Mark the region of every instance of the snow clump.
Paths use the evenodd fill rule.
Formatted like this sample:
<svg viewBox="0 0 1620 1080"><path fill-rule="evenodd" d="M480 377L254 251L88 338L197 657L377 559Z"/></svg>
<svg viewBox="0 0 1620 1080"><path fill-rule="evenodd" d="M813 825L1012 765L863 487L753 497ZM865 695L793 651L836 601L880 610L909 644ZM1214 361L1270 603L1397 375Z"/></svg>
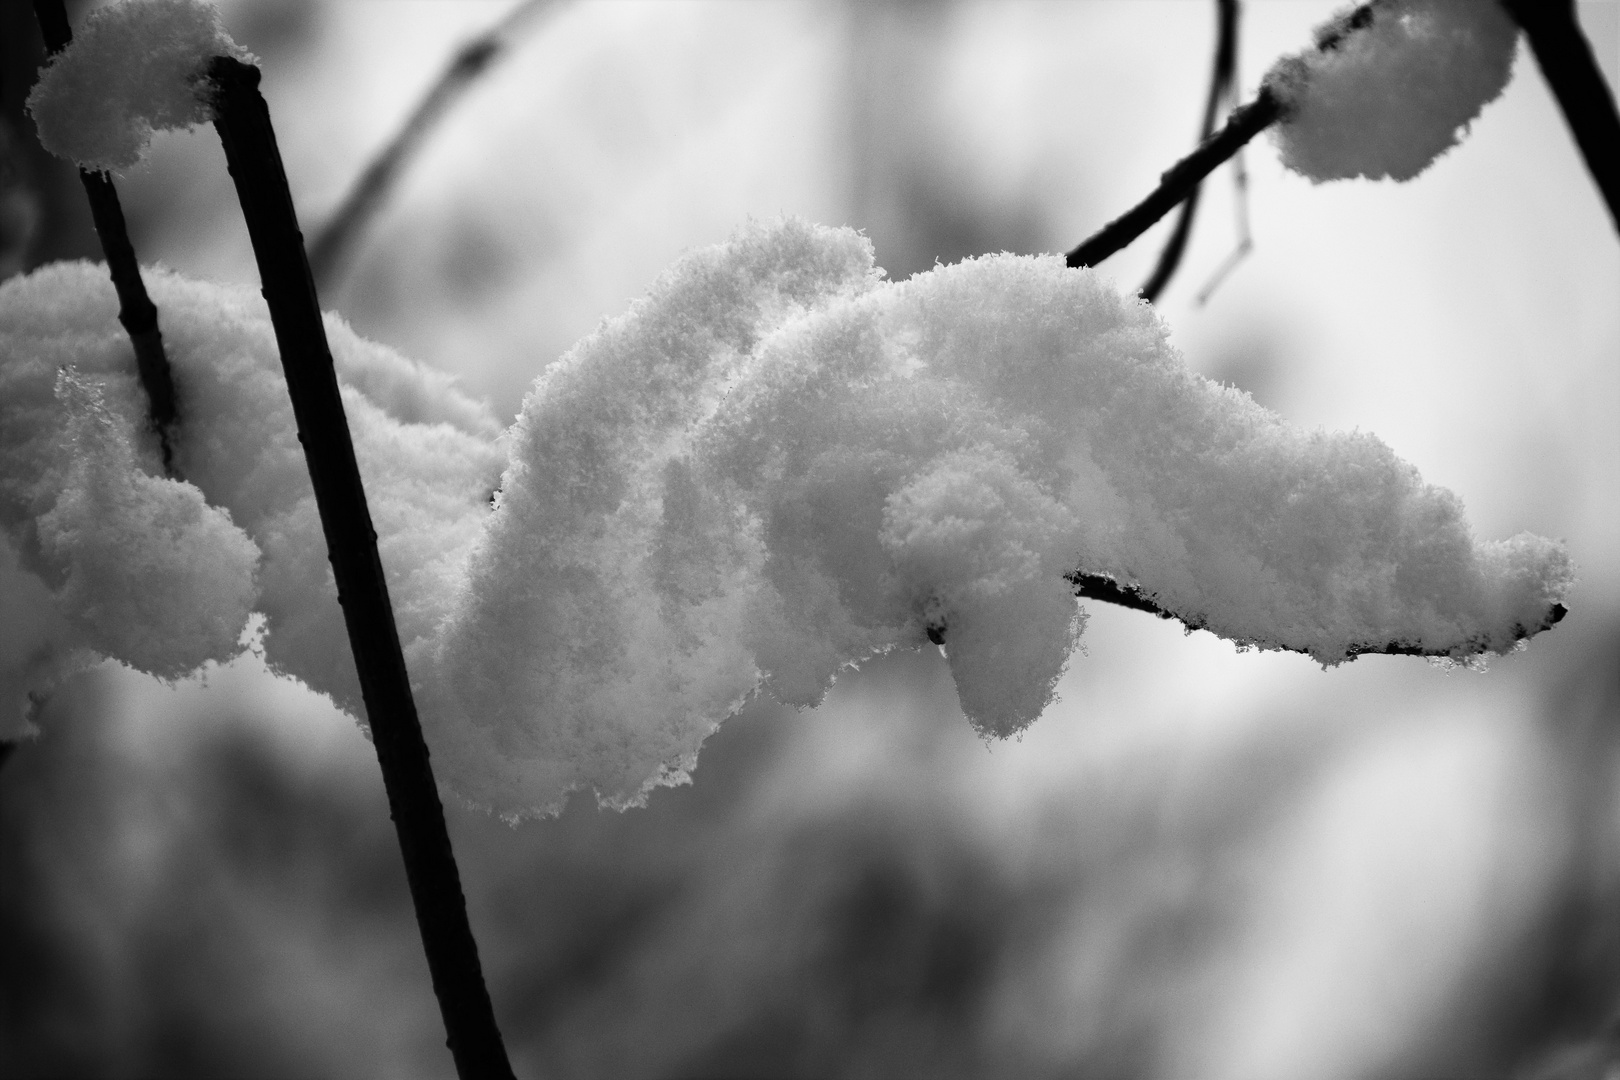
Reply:
<svg viewBox="0 0 1620 1080"><path fill-rule="evenodd" d="M205 84L207 63L215 56L226 55L250 62L253 57L234 43L224 29L216 8L203 0L128 0L92 11L68 47L51 60L26 101L42 144L51 152L92 170L126 169L140 162L154 131L183 128L213 119Z"/></svg>
<svg viewBox="0 0 1620 1080"><path fill-rule="evenodd" d="M687 254L627 313L608 321L540 375L507 435L444 380L327 321L413 684L440 776L466 800L515 815L555 810L574 788L621 807L687 775L706 736L756 691L802 707L818 702L841 670L891 649L942 646L967 717L986 736L1015 734L1047 708L1084 625L1066 572L1109 574L1186 619L1243 645L1300 650L1329 665L1387 643L1460 656L1504 650L1548 624L1571 579L1563 547L1533 536L1477 544L1454 495L1429 485L1372 435L1296 431L1248 397L1188 371L1151 307L1055 257L990 256L887 283L862 235L790 221L746 227L728 243ZM254 609L265 613L267 660L361 714L358 689L266 312L251 290L196 284L162 272L152 275L179 392L177 470L259 550ZM38 566L31 529L77 489L69 432L76 398L53 391L64 363L97 388L148 472L157 471L128 348L117 340L116 297L94 266L51 266L0 288L0 476L30 499L8 501L3 525L21 569L0 568L0 584L64 605L61 583ZM239 619L245 570L210 584L200 574L188 589L222 593L212 608ZM130 662L117 638L63 638ZM33 402L31 437L11 439L18 401ZM125 589L144 581L132 551Z"/></svg>
<svg viewBox="0 0 1620 1080"><path fill-rule="evenodd" d="M1374 0L1337 16L1316 30L1314 48L1276 62L1263 83L1283 106L1283 118L1272 128L1284 165L1316 182L1353 177L1411 179L1452 146L1485 106L1503 91L1511 72L1519 28L1497 0Z"/></svg>
<svg viewBox="0 0 1620 1080"><path fill-rule="evenodd" d="M128 339L117 322L118 300L103 266L83 262L54 264L0 285L0 606L8 614L0 645L0 738L23 730L29 699L99 654L170 679L235 655L250 612L266 615L265 659L360 713L358 683L267 309L255 288L196 283L155 267L142 272L160 311L182 419L173 462L184 482L165 479ZM326 324L403 640L429 633L455 576L443 566L482 525L503 459L496 445L499 423L448 379L358 337L334 315Z"/></svg>

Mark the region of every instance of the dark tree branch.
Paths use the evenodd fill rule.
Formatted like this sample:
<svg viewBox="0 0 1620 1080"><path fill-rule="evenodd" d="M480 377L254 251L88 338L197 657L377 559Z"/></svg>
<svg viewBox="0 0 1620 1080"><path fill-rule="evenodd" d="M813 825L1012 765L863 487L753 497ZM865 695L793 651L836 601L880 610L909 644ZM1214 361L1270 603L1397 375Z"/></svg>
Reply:
<svg viewBox="0 0 1620 1080"><path fill-rule="evenodd" d="M157 435L165 472L174 476L171 437L177 414L174 386L161 335L156 308L148 296L128 234L118 195L108 173L80 168L79 175L90 205L93 220L120 303L119 320L133 344L140 381L147 395L149 423ZM71 31L62 0L35 0L34 7L48 54L55 56L71 43Z"/></svg>
<svg viewBox="0 0 1620 1080"><path fill-rule="evenodd" d="M215 57L208 68L218 129L250 234L316 498L368 716L434 986L459 1075L465 1080L513 1077L484 980L429 756L414 704L374 532L307 259L266 104L258 89L260 70L229 57Z"/></svg>
<svg viewBox="0 0 1620 1080"><path fill-rule="evenodd" d="M1578 23L1573 0L1501 0L1524 31L1544 77L1549 84L1616 227L1620 232L1620 117L1614 96L1595 60L1592 50Z"/></svg>
<svg viewBox="0 0 1620 1080"><path fill-rule="evenodd" d="M321 288L331 288L346 265L365 230L390 195L407 165L457 100L509 48L518 28L553 0L522 0L490 29L464 44L391 141L382 149L361 174L342 202L318 231L309 247L309 259L316 283Z"/></svg>
<svg viewBox="0 0 1620 1080"><path fill-rule="evenodd" d="M1109 576L1075 570L1064 576L1072 584L1076 597L1110 603L1132 610L1150 613L1162 619L1180 621L1189 631L1207 628L1205 620L1180 614L1165 608L1137 585L1122 583ZM1468 655L1484 651L1484 644L1464 640L1449 648L1426 648L1406 642L1393 641L1382 643L1364 643L1353 645L1349 651L1350 658L1368 654L1407 655L1443 658L1451 657L1459 649ZM1550 607L1544 621L1533 627L1515 626L1515 640L1524 640L1560 622L1568 612L1562 603L1555 603ZM1297 652L1307 652L1302 649L1288 649Z"/></svg>
<svg viewBox="0 0 1620 1080"><path fill-rule="evenodd" d="M1210 86L1199 137L1200 144L1208 140L1213 133L1220 104L1232 96L1235 70L1239 11L1238 0L1217 0L1217 40ZM1200 183L1195 183L1183 203L1177 222L1152 274L1139 290L1141 296L1150 303L1155 301L1176 271L1183 255L1195 217L1201 189Z"/></svg>
<svg viewBox="0 0 1620 1080"><path fill-rule="evenodd" d="M1255 100L1234 110L1222 129L1162 175L1159 186L1141 203L1107 225L1067 254L1066 261L1069 267L1094 266L1133 241L1188 196L1197 184L1259 133L1282 116L1281 104L1268 88L1263 87Z"/></svg>

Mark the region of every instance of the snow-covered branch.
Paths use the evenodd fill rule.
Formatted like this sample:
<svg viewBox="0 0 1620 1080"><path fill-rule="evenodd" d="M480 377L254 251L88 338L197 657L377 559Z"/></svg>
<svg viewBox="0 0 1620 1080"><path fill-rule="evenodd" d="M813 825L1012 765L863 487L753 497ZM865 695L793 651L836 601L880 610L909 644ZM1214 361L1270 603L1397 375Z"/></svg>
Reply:
<svg viewBox="0 0 1620 1080"><path fill-rule="evenodd" d="M172 471L172 428L177 419L175 389L163 345L157 310L149 298L129 236L117 192L108 172L80 165L79 174L106 262L120 301L119 319L130 339L148 401L148 420L158 440L165 470ZM108 58L98 53L110 47L123 51L144 46L145 42L128 42L117 15L93 20L88 43L70 61L48 68L42 79L48 90L30 98L30 108L61 108L73 99L75 91L60 84L86 81ZM63 0L35 0L36 17L49 55L58 58L73 40ZM55 118L56 125L83 123L84 116Z"/></svg>
<svg viewBox="0 0 1620 1080"><path fill-rule="evenodd" d="M1427 485L1373 436L1297 431L1247 397L1189 372L1150 307L1056 258L987 257L887 284L859 234L787 221L748 227L728 244L690 254L626 314L607 323L539 378L514 429L500 442L487 414L433 377L327 320L410 671L438 766L463 797L513 814L553 808L576 786L621 806L684 776L707 733L756 691L799 705L816 703L840 670L875 654L942 641L966 714L985 734L1012 734L1044 711L1085 623L1065 574L1107 576L1121 593L1095 597L1160 610L1246 646L1304 651L1330 665L1375 647L1453 656L1505 651L1555 620L1572 575L1561 546L1527 535L1494 544L1473 541L1455 496ZM290 416L276 383L275 340L253 295L159 275L153 285L170 316L176 365L199 404L178 450L185 476L261 550L254 606L268 615L266 658L358 712L361 706ZM52 391L64 360L103 386L113 416L131 413L116 359L96 351L103 285L88 268L51 267L3 289L6 429L33 436L0 449L15 499L5 524L13 537L54 504L71 452L54 435L74 405Z"/></svg>

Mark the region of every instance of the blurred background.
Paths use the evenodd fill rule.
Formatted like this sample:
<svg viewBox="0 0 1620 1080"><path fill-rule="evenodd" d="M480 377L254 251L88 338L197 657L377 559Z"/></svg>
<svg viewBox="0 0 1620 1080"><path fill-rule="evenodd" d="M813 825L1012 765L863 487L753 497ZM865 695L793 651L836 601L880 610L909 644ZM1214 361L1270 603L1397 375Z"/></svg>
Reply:
<svg viewBox="0 0 1620 1080"><path fill-rule="evenodd" d="M1254 249L1204 305L1196 297L1238 241L1229 168L1210 178L1183 267L1158 304L1189 366L1246 390L1297 425L1370 430L1464 502L1482 538L1531 531L1568 540L1581 577L1565 622L1482 674L1375 656L1325 672L1303 656L1240 653L1212 636L1098 604L1055 706L1018 742L983 744L967 726L938 655L894 655L843 677L818 710L752 705L709 741L689 787L654 791L646 808L618 815L577 797L560 818L516 827L451 807L450 824L498 1015L520 1076L650 1078L1059 1077L1227 1080L1614 1080L1620 1056L1620 242L1524 46L1511 83L1460 146L1414 182L1314 185L1282 170L1264 137L1246 153ZM977 253L1063 251L1133 203L1195 142L1215 40L1214 1L578 0L541 11L447 116L322 299L367 335L450 372L509 419L541 367L640 293L681 251L723 240L744 218L788 214L865 229L892 279ZM373 753L352 722L251 655L172 687L109 665L65 685L0 772L0 1074L9 1077L438 1077L452 1074ZM222 5L227 29L262 61L266 91L306 233L313 233L465 40L502 18L509 3L242 0ZM21 105L43 54L27 3L0 6L0 275L100 253L73 170L41 152ZM210 129L157 137L149 162L118 181L138 254L199 278L253 282L256 272L216 136ZM1275 56L1301 48L1334 3L1253 0L1243 5L1240 86L1246 100ZM1620 3L1578 5L1611 85L1620 66ZM1102 266L1130 289L1153 267L1167 224Z"/></svg>

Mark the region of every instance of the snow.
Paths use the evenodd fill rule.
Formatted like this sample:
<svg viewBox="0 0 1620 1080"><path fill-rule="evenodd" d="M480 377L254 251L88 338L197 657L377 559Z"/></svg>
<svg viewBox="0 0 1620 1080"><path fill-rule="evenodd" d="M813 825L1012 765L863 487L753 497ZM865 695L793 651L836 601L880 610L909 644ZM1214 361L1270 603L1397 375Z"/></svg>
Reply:
<svg viewBox="0 0 1620 1080"><path fill-rule="evenodd" d="M1488 0L1376 0L1343 12L1316 30L1316 47L1276 62L1264 82L1285 106L1284 118L1272 128L1284 165L1316 182L1354 177L1412 179L1459 141L1459 135L1505 87L1512 69L1518 29L1502 4Z"/></svg>
<svg viewBox="0 0 1620 1080"><path fill-rule="evenodd" d="M117 300L103 266L86 263L55 264L0 285L0 524L9 545L0 564L6 611L29 610L43 629L12 629L17 644L0 648L0 734L19 730L28 690L43 692L92 650L168 678L233 655L249 612L266 614L266 660L359 712L358 687L267 310L255 289L197 283L149 266L143 273L159 309L182 417L174 464L185 482L164 480L127 339L116 321ZM494 418L443 377L359 338L333 315L326 328L341 380L403 638L428 632L448 580L441 560L477 531L502 464ZM90 627L80 597L124 598L106 626ZM207 633L167 619L188 612L215 620ZM20 555L24 573L6 569Z"/></svg>
<svg viewBox="0 0 1620 1080"><path fill-rule="evenodd" d="M227 55L251 61L251 56L235 44L224 30L216 7L202 0L126 0L95 10L84 21L70 45L45 68L26 102L42 143L51 152L93 170L127 169L140 161L154 131L187 127L213 118L203 83L206 65L214 56Z"/></svg>
<svg viewBox="0 0 1620 1080"><path fill-rule="evenodd" d="M466 800L513 815L555 810L574 788L621 807L686 776L705 737L754 692L811 706L845 667L890 650L943 647L965 714L987 736L1018 733L1048 706L1085 623L1063 574L1077 567L1137 584L1162 605L1243 646L1302 650L1328 665L1390 641L1461 656L1510 649L1564 597L1572 574L1562 546L1533 536L1476 543L1454 495L1427 484L1373 435L1296 430L1246 396L1188 371L1151 307L1055 257L987 256L889 284L860 234L790 221L746 226L729 243L689 253L625 314L608 321L540 375L509 433L444 379L356 336L332 316L327 322L413 682L440 776ZM181 403L177 468L217 518L164 511L236 555L174 560L191 577L161 586L229 624L244 618L242 533L259 553L253 610L266 613L266 659L359 714L359 696L267 317L255 294L154 272L149 286L162 312ZM157 471L111 289L96 266L54 265L0 287L0 521L16 550L88 485L72 433L94 390L134 454L103 456L130 474ZM134 508L106 525L126 555L96 564L135 595L146 575ZM169 675L223 642L138 660L117 633L61 641ZM81 511L56 564L113 549ZM68 588L30 569L0 577L8 590L32 589L72 615ZM164 618L127 603L117 617Z"/></svg>

